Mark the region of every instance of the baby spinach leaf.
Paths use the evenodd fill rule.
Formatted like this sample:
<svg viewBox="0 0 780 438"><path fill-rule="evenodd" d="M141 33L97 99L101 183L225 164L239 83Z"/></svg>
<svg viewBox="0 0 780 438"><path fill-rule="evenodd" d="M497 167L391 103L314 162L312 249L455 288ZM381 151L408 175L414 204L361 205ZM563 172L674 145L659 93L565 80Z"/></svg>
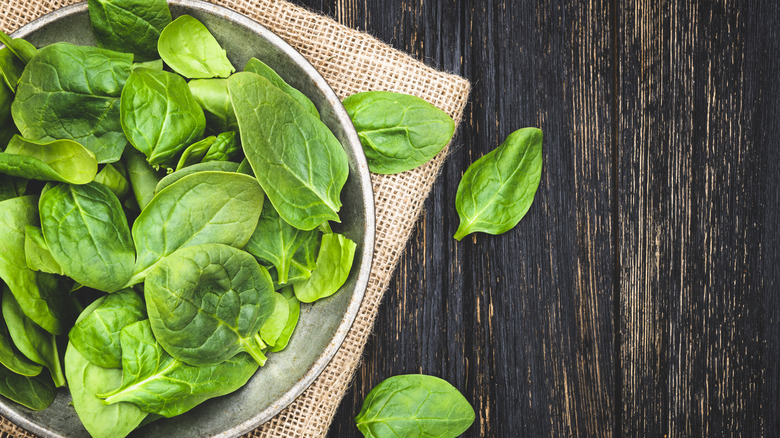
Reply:
<svg viewBox="0 0 780 438"><path fill-rule="evenodd" d="M17 85L25 67L25 63L18 58L8 47L7 47L0 50L0 75L10 91L15 93Z"/></svg>
<svg viewBox="0 0 780 438"><path fill-rule="evenodd" d="M251 167L251 166L246 158L244 158L239 164L238 168L235 172L248 175L254 177L254 173Z"/></svg>
<svg viewBox="0 0 780 438"><path fill-rule="evenodd" d="M175 168L175 172L183 168L200 162L205 155L209 148L216 140L216 136L210 136L194 143L186 148L182 154Z"/></svg>
<svg viewBox="0 0 780 438"><path fill-rule="evenodd" d="M164 172L159 172L150 166L143 154L133 148L127 148L124 155L124 159L135 200L142 211L151 201L155 194L155 189L159 181L163 178Z"/></svg>
<svg viewBox="0 0 780 438"><path fill-rule="evenodd" d="M120 161L115 163L105 165L101 171L96 174L94 181L108 188L121 200L127 196L130 190L130 186L127 180L126 173L124 166Z"/></svg>
<svg viewBox="0 0 780 438"><path fill-rule="evenodd" d="M39 207L43 233L52 255L67 275L80 284L106 292L113 292L122 289L132 275L135 257L132 239L126 218L120 202L111 190L95 182L80 186L60 184L51 187L40 196Z"/></svg>
<svg viewBox="0 0 780 438"><path fill-rule="evenodd" d="M156 192L158 193L163 189L184 177L199 172L209 171L232 172L236 172L238 168L238 163L227 161L211 161L213 162L199 163L185 167L166 176L157 183Z"/></svg>
<svg viewBox="0 0 780 438"><path fill-rule="evenodd" d="M259 365L247 354L241 353L219 364L200 367L191 366L170 356L155 339L148 319L127 326L121 331L123 380L122 386L114 391L102 395L106 403L131 402L146 411L168 417L184 413L206 400L232 392L244 385L257 369Z"/></svg>
<svg viewBox="0 0 780 438"><path fill-rule="evenodd" d="M38 53L38 50L29 42L23 39L17 38L12 38L0 30L0 43L4 45L21 61L26 64Z"/></svg>
<svg viewBox="0 0 780 438"><path fill-rule="evenodd" d="M53 401L56 396L56 389L48 375L25 376L16 373L4 367L0 367L0 394L15 402L24 406L30 409L38 411L47 408Z"/></svg>
<svg viewBox="0 0 780 438"><path fill-rule="evenodd" d="M316 107L312 101L300 91L290 85L280 76L276 72L263 62L256 58L250 58L245 66L244 71L253 72L268 79L271 83L282 91L288 94L307 111L319 119L320 115Z"/></svg>
<svg viewBox="0 0 780 438"><path fill-rule="evenodd" d="M131 323L146 319L146 313L145 304L140 296L132 289L128 288L118 292L102 297L90 306L90 312L69 331L69 339L72 345L90 362L105 368L120 368L122 353L120 341L120 333L123 327Z"/></svg>
<svg viewBox="0 0 780 438"><path fill-rule="evenodd" d="M6 323L0 321L0 362L4 367L13 372L25 376L35 376L40 374L42 370L42 366L31 361L16 348L13 341L10 336ZM6 294L7 288L1 284L0 285Z"/></svg>
<svg viewBox="0 0 780 438"><path fill-rule="evenodd" d="M309 303L333 295L346 281L352 266L356 245L353 241L340 234L325 234L322 238L315 268L311 275L305 282L294 284L293 286L296 297L302 302Z"/></svg>
<svg viewBox="0 0 780 438"><path fill-rule="evenodd" d="M132 403L119 403L107 405L95 394L109 392L121 386L123 370L103 368L88 361L73 345L69 343L65 355L65 370L71 395L73 400L72 404L83 425L93 438L122 438L132 432L148 414Z"/></svg>
<svg viewBox="0 0 780 438"><path fill-rule="evenodd" d="M201 161L203 162L218 161L226 161L232 159L239 150L239 147L236 136L236 132L231 131L218 134L214 143L212 143Z"/></svg>
<svg viewBox="0 0 780 438"><path fill-rule="evenodd" d="M460 224L454 236L458 240L471 233L480 231L491 234L501 234L513 228L529 210L540 182L542 167L542 131L535 128L524 128L514 132L496 149L477 160L466 170L458 187L456 198L456 208L460 218Z"/></svg>
<svg viewBox="0 0 780 438"><path fill-rule="evenodd" d="M275 345L285 327L290 314L290 307L286 298L281 293L273 293L273 310L262 326L259 331L260 336L264 343L271 347Z"/></svg>
<svg viewBox="0 0 780 438"><path fill-rule="evenodd" d="M10 336L18 350L32 361L48 368L56 387L64 387L66 383L59 357L55 336L42 328L26 317L19 304L9 290L5 288L2 298L2 313L7 325Z"/></svg>
<svg viewBox="0 0 780 438"><path fill-rule="evenodd" d="M161 32L172 20L171 14L166 0L88 0L88 9L93 31L99 46L105 48L118 51L134 53L138 59L152 59L157 58L157 42Z"/></svg>
<svg viewBox="0 0 780 438"><path fill-rule="evenodd" d="M0 173L30 179L65 182L73 184L85 184L93 180L97 172L98 164L94 155L80 144L72 140L37 141L24 139L18 135L14 135L3 153L0 153Z"/></svg>
<svg viewBox="0 0 780 438"><path fill-rule="evenodd" d="M226 53L205 26L198 20L188 15L183 15L165 27L160 36L158 43L158 51L164 62L176 72L190 79L219 77L226 78L236 70L227 58Z"/></svg>
<svg viewBox="0 0 780 438"><path fill-rule="evenodd" d="M258 332L273 310L273 285L267 272L249 253L223 244L204 244L182 248L164 258L149 272L144 285L144 292L150 322L156 338L166 351L177 359L194 366L204 366L218 364L232 357L241 351L247 352L261 365L266 361L262 351L265 346L258 336Z"/></svg>
<svg viewBox="0 0 780 438"><path fill-rule="evenodd" d="M91 47L76 46L66 43L57 43L42 48L26 67L18 85L16 97L12 106L12 114L16 125L25 138L35 140L73 139L94 153L99 163L115 162L119 159L127 143L119 119L119 97L131 70L132 55Z"/></svg>
<svg viewBox="0 0 780 438"><path fill-rule="evenodd" d="M7 143L5 139L12 132L13 124L9 120L11 117L11 108L14 97L10 89L0 81L0 143L0 151L4 150Z"/></svg>
<svg viewBox="0 0 780 438"><path fill-rule="evenodd" d="M371 91L351 95L342 102L358 132L371 172L383 174L395 174L415 168L427 162L437 155L451 140L455 127L453 119L443 111L422 99L404 94L382 91Z"/></svg>
<svg viewBox="0 0 780 438"><path fill-rule="evenodd" d="M301 283L311 277L312 273L316 267L317 257L320 246L322 233L313 233L304 241L296 251L291 261L288 279L286 284L291 285ZM285 285L279 283L275 268L273 269L272 278L275 282L276 288L279 289Z"/></svg>
<svg viewBox="0 0 780 438"><path fill-rule="evenodd" d="M13 198L24 196L26 190L27 180L21 178L7 177L5 178L0 178L0 201L4 201Z"/></svg>
<svg viewBox="0 0 780 438"><path fill-rule="evenodd" d="M159 71L164 69L164 65L162 59L158 59L150 61L142 62L137 62L133 63L132 69L134 70L138 68L144 68L152 70L157 70Z"/></svg>
<svg viewBox="0 0 780 438"><path fill-rule="evenodd" d="M288 286L281 291L282 296L285 298L288 306L288 317L284 327L273 345L270 349L271 352L275 352L282 351L287 345L297 324L300 314L300 301L295 296L292 288Z"/></svg>
<svg viewBox="0 0 780 438"><path fill-rule="evenodd" d="M199 172L184 177L159 192L134 222L132 231L137 253L137 260L132 285L144 278L146 271L164 257L183 247L207 243L220 243L242 248L251 237L262 209L264 196L256 180L246 175L220 172Z"/></svg>
<svg viewBox="0 0 780 438"><path fill-rule="evenodd" d="M31 270L60 275L65 275L61 267L56 261L51 254L43 236L41 228L33 225L28 225L24 227L25 237L25 257L27 265Z"/></svg>
<svg viewBox="0 0 780 438"><path fill-rule="evenodd" d="M454 438L460 435L470 427L475 418L475 412L463 395L449 383L437 377L413 374L390 377L379 384L368 394L361 410L355 420L358 428L366 438L383 438L388 437L421 438L425 437Z"/></svg>
<svg viewBox="0 0 780 438"><path fill-rule="evenodd" d="M203 111L193 97L184 78L173 73L139 68L131 72L121 96L121 125L130 143L138 150L145 154L152 165L173 163L176 155L188 145L202 138L205 128L205 119Z"/></svg>
<svg viewBox="0 0 780 438"><path fill-rule="evenodd" d="M235 114L231 103L227 85L227 79L199 79L190 81L188 85L195 99L204 110L208 128L214 132L222 132L238 130L238 126Z"/></svg>
<svg viewBox="0 0 780 438"><path fill-rule="evenodd" d="M339 142L323 122L297 105L291 97L274 86L266 79L253 73L241 72L228 78L228 88L239 125L242 144L247 158L260 184L281 217L296 228L310 230L327 220L339 221L338 212L341 206L340 193L349 173L346 153Z"/></svg>

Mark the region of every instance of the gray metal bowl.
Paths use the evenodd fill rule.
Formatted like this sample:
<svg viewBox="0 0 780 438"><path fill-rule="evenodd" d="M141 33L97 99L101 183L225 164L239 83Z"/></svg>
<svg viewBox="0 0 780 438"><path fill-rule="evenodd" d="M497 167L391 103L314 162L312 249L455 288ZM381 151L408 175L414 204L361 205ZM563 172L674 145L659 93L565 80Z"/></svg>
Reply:
<svg viewBox="0 0 780 438"><path fill-rule="evenodd" d="M341 213L342 223L337 230L357 242L358 248L351 274L343 289L330 298L302 306L299 324L288 346L284 351L270 355L266 366L260 369L245 387L230 395L208 401L187 413L171 419L159 420L135 432L133 436L200 437L208 436L235 437L252 430L275 415L288 405L310 385L330 361L342 343L356 316L367 286L373 251L375 226L373 195L367 164L355 130L339 99L318 72L297 52L280 38L253 20L225 8L195 0L168 0L174 17L188 13L203 22L226 50L231 61L240 70L251 56L261 58L290 83L311 98L318 108L324 121L344 146L349 158L350 175L341 196L344 205ZM0 413L23 428L45 437L89 437L69 403L70 396L67 390L61 390L51 407L43 411L35 412L4 399L0 400ZM12 36L26 38L38 47L61 41L84 45L95 45L85 2L52 12L20 29Z"/></svg>

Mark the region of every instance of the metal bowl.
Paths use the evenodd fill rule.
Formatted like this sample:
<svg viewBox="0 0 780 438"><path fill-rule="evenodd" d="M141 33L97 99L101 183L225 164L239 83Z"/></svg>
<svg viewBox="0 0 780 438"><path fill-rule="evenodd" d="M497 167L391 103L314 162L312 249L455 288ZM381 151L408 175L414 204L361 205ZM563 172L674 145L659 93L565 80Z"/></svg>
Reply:
<svg viewBox="0 0 780 438"><path fill-rule="evenodd" d="M373 251L375 226L373 195L368 167L356 132L338 97L312 65L280 38L256 22L229 9L196 0L168 0L174 18L186 13L202 21L226 50L231 61L240 70L251 56L258 57L273 68L292 85L311 98L321 113L322 118L343 145L349 158L350 174L341 196L344 205L341 212L342 224L335 228L356 242L358 248L350 277L340 291L331 297L302 307L299 323L287 348L283 352L270 354L268 361L243 388L229 395L208 401L181 416L156 421L135 432L132 436L201 437L235 437L250 431L271 418L287 406L311 384L330 361L342 343L356 316L367 286ZM0 414L27 430L44 437L88 437L70 403L68 390L61 390L52 405L44 411L35 412L4 399L0 400ZM95 45L85 2L55 11L19 29L13 36L27 39L38 47L61 41L82 45Z"/></svg>

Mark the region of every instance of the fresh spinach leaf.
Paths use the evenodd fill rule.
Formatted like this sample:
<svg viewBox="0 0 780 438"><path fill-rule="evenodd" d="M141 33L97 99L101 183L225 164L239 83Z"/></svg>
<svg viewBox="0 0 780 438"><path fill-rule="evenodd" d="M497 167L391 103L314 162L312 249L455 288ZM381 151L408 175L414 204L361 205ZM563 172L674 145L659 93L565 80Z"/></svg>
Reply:
<svg viewBox="0 0 780 438"><path fill-rule="evenodd" d="M270 349L271 352L276 352L281 351L287 346L292 335L297 325L300 314L300 301L295 296L292 288L288 286L282 289L281 293L287 302L288 308L288 317L284 327L273 345Z"/></svg>
<svg viewBox="0 0 780 438"><path fill-rule="evenodd" d="M222 132L238 130L237 120L230 99L227 86L227 79L197 79L189 82L188 85L195 99L204 110L208 128L213 132Z"/></svg>
<svg viewBox="0 0 780 438"><path fill-rule="evenodd" d="M15 402L33 410L39 411L48 407L53 401L56 396L56 389L48 375L25 376L16 373L4 367L0 366L0 394Z"/></svg>
<svg viewBox="0 0 780 438"><path fill-rule="evenodd" d="M130 143L138 150L144 153L151 165L167 165L175 162L174 157L188 145L202 138L205 128L205 117L203 111L193 97L185 81L181 76L168 72L140 68L132 71L121 94L121 125Z"/></svg>
<svg viewBox="0 0 780 438"><path fill-rule="evenodd" d="M201 161L203 162L220 161L226 161L232 159L240 149L235 132L231 131L218 134L214 143L212 143Z"/></svg>
<svg viewBox="0 0 780 438"><path fill-rule="evenodd" d="M354 125L362 144L371 172L383 174L394 174L413 169L427 162L437 155L450 141L454 133L455 125L453 119L443 111L422 99L404 94L382 91L371 91L351 95L342 102Z"/></svg>
<svg viewBox="0 0 780 438"><path fill-rule="evenodd" d="M334 295L346 281L352 266L356 245L353 241L340 234L325 234L322 238L315 268L310 277L305 282L294 284L293 287L296 297L302 302L310 303L319 299Z"/></svg>
<svg viewBox="0 0 780 438"><path fill-rule="evenodd" d="M73 139L94 153L99 163L115 162L119 159L127 143L119 119L119 96L131 71L132 55L91 47L76 46L66 43L57 43L45 47L30 61L20 79L12 109L13 120L24 137L33 140Z"/></svg>
<svg viewBox="0 0 780 438"><path fill-rule="evenodd" d="M17 85L25 67L25 63L18 58L7 46L6 48L0 49L0 75L10 91L15 93Z"/></svg>
<svg viewBox="0 0 780 438"><path fill-rule="evenodd" d="M0 178L0 201L4 201L13 198L24 196L26 191L27 181L26 179L10 177L3 178Z"/></svg>
<svg viewBox="0 0 780 438"><path fill-rule="evenodd" d="M121 200L127 196L130 190L130 186L127 180L126 171L121 161L111 164L105 165L101 171L96 174L94 181L108 188Z"/></svg>
<svg viewBox="0 0 780 438"><path fill-rule="evenodd" d="M150 271L144 284L144 293L150 322L156 338L166 351L177 359L194 366L204 366L218 364L232 357L241 351L248 352L261 366L266 361L262 351L266 346L260 339L258 332L273 310L273 284L267 271L249 254L241 250L222 244L203 244L183 248L164 258Z"/></svg>
<svg viewBox="0 0 780 438"><path fill-rule="evenodd" d="M24 227L25 237L25 257L27 265L31 270L60 275L65 275L61 267L53 257L45 241L41 228L33 225L28 225Z"/></svg>
<svg viewBox="0 0 780 438"><path fill-rule="evenodd" d="M138 59L150 60L158 57L157 52L157 42L161 32L172 20L171 14L166 0L88 0L88 9L93 31L99 46L108 49L124 52L134 53Z"/></svg>
<svg viewBox="0 0 780 438"><path fill-rule="evenodd" d="M260 329L259 334L264 343L271 347L275 345L285 328L290 315L290 307L286 298L281 293L273 293L273 310Z"/></svg>
<svg viewBox="0 0 780 438"><path fill-rule="evenodd" d="M143 210L151 201L155 194L155 189L159 181L163 178L164 172L160 172L151 167L142 153L133 148L128 148L125 152L123 160L125 164L133 193L136 201L140 210Z"/></svg>
<svg viewBox="0 0 780 438"><path fill-rule="evenodd" d="M12 38L0 30L0 42L8 48L21 61L26 64L38 53L37 49L30 43L24 39L16 38Z"/></svg>
<svg viewBox="0 0 780 438"><path fill-rule="evenodd" d="M164 65L162 59L158 59L150 61L142 62L137 62L133 63L132 69L134 70L139 68L143 68L152 70L156 70L160 71L164 69Z"/></svg>
<svg viewBox="0 0 780 438"><path fill-rule="evenodd" d="M4 151L0 155L0 173L30 179L65 182L72 184L85 184L93 180L97 172L98 165L94 154L75 141L71 140L37 141L24 139L18 135L14 135Z"/></svg>
<svg viewBox="0 0 780 438"><path fill-rule="evenodd" d="M0 363L9 370L17 374L30 377L39 375L42 370L42 366L31 361L16 348L8 330L6 323L0 321ZM6 287L0 283L3 293L10 293Z"/></svg>
<svg viewBox="0 0 780 438"><path fill-rule="evenodd" d="M184 177L195 173L207 171L233 172L237 172L238 167L238 163L227 161L212 161L210 162L193 164L193 165L185 167L166 176L157 183L156 192L158 193L165 188Z"/></svg>
<svg viewBox="0 0 780 438"><path fill-rule="evenodd" d="M178 171L185 167L187 167L200 162L203 158L211 145L216 141L216 136L210 136L194 143L186 148L179 159L178 163L175 168L175 171Z"/></svg>
<svg viewBox="0 0 780 438"><path fill-rule="evenodd" d="M483 232L491 234L501 234L513 228L529 210L540 182L542 167L542 131L535 128L524 128L514 132L496 149L477 160L466 170L458 187L456 198L456 208L460 218L460 224L454 236L458 240L473 232Z"/></svg>
<svg viewBox="0 0 780 438"><path fill-rule="evenodd" d="M131 402L146 411L168 417L184 413L206 400L233 392L245 384L258 368L257 363L247 354L241 353L219 364L199 367L191 366L170 356L155 339L149 321L145 320L127 326L121 331L123 380L122 386L114 391L102 395L106 403Z"/></svg>
<svg viewBox="0 0 780 438"><path fill-rule="evenodd" d="M274 86L266 79L254 73L242 72L228 78L228 88L239 125L242 144L247 158L260 184L281 217L296 228L310 230L328 220L339 221L338 212L341 206L340 193L349 173L346 153L339 142L323 122L303 109L291 97Z"/></svg>
<svg viewBox="0 0 780 438"><path fill-rule="evenodd" d="M198 20L188 15L183 15L165 27L160 36L158 43L158 51L164 62L176 72L190 79L222 77L226 78L236 70L228 59L226 53L205 26Z"/></svg>
<svg viewBox="0 0 780 438"><path fill-rule="evenodd" d="M300 91L290 85L270 67L256 58L250 58L245 66L244 71L253 72L268 79L271 83L282 91L288 94L307 111L319 119L320 115L316 107L312 101Z"/></svg>
<svg viewBox="0 0 780 438"><path fill-rule="evenodd" d="M388 437L421 438L425 437L454 438L466 431L472 424L475 418L475 412L463 395L449 383L437 377L413 374L390 377L379 384L368 394L361 410L355 419L358 428L366 438L383 438Z"/></svg>
<svg viewBox="0 0 780 438"><path fill-rule="evenodd" d="M12 92L4 83L0 82L0 124L4 133L10 132L10 130L12 123L8 123L11 116L11 108L14 97ZM0 149L4 149L6 143L4 142L0 147ZM3 138L6 135L2 135Z"/></svg>

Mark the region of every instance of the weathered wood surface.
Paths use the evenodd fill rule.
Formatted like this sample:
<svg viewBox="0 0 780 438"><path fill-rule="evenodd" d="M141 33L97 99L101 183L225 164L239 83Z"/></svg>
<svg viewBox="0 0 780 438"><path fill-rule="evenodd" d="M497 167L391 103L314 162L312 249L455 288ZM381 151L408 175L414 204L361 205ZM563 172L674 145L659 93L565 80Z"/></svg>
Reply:
<svg viewBox="0 0 780 438"><path fill-rule="evenodd" d="M775 1L619 1L297 0L302 4L371 34L437 68L466 76L474 83L470 105L447 162L399 266L354 383L334 420L330 437L359 437L352 421L370 388L391 375L420 372L443 377L461 390L477 409L477 421L465 436L777 436L780 427L780 213L780 4ZM458 224L453 202L459 178L470 163L499 144L511 131L524 126L538 126L545 132L544 173L534 206L517 228L502 236L481 235L458 242L451 238Z"/></svg>

